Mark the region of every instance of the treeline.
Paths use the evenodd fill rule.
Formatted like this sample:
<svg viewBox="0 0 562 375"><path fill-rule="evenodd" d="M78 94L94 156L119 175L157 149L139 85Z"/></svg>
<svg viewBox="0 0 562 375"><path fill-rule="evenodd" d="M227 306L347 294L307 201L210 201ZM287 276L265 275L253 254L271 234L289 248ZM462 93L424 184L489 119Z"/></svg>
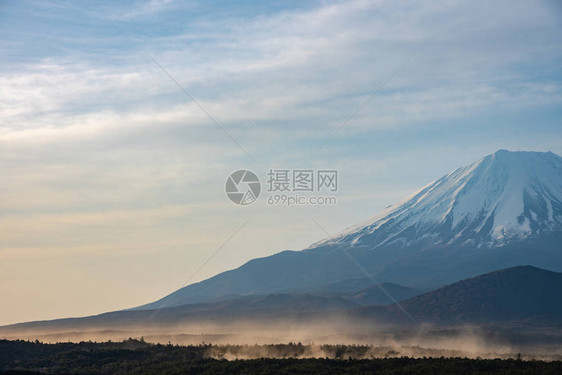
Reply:
<svg viewBox="0 0 562 375"><path fill-rule="evenodd" d="M216 346L204 344L193 346L184 346L153 344L146 343L142 340L131 339L121 342L94 343L90 342L72 343L44 344L37 342L0 340L0 374L28 374L37 373L60 374L180 374L316 374L320 373L343 374L533 374L562 374L562 362L525 361L514 359L507 359L427 358L415 359L406 357L394 358L351 359L358 358L368 350L369 346L339 345L322 346L325 351L333 353L335 358L309 358L299 359L293 358L310 350L308 345L296 344L249 346L225 345ZM210 358L218 353L240 355L247 353L251 349L283 353L288 357L279 359L265 358L243 360L239 359L233 360Z"/></svg>

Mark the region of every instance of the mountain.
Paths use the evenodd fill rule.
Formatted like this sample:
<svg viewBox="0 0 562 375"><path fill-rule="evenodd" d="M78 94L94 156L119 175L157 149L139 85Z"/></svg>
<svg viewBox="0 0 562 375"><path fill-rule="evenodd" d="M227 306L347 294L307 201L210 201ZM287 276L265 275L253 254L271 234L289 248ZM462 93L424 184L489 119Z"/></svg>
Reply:
<svg viewBox="0 0 562 375"><path fill-rule="evenodd" d="M490 271L526 264L562 272L562 158L551 152L512 152L500 150L469 165L447 174L365 222L317 243L302 251L284 251L271 256L252 260L237 269L225 272L209 279L183 288L155 302L139 307L143 309L159 308L208 301L230 295L262 295L276 293L295 293L312 292L346 280L365 278L364 272L357 267L356 262L377 280L427 290Z"/></svg>
<svg viewBox="0 0 562 375"><path fill-rule="evenodd" d="M521 266L493 272L463 280L401 302L399 308L398 304L361 306L354 302L341 297L327 297L304 294L275 294L264 296L246 296L223 301L178 306L154 310L130 310L113 312L87 317L23 323L0 327L0 337L22 334L47 334L51 333L118 330L136 330L143 329L150 331L156 328L176 328L191 324L200 327L208 325L225 329L229 327L249 327L254 323L270 326L288 327L296 323L306 326L326 322L339 323L343 327L351 328L391 326L416 326L428 323L437 325L456 326L468 324L482 324L530 328L539 324L552 327L562 327L562 273L548 271L529 266ZM411 318L406 317L401 308L407 311ZM370 288L357 294L368 292Z"/></svg>
<svg viewBox="0 0 562 375"><path fill-rule="evenodd" d="M552 272L529 266L521 266L497 271L460 281L402 302L401 306L413 317L413 321L419 323L459 324L468 323L501 323L521 321L534 322L562 323L562 273ZM356 317L394 322L405 321L404 316L397 305L383 307L375 306L361 307L354 310L352 315Z"/></svg>
<svg viewBox="0 0 562 375"><path fill-rule="evenodd" d="M0 327L0 335L8 336L16 333L37 332L46 333L50 332L106 330L150 328L170 326L175 327L184 323L212 323L217 326L231 322L242 322L246 324L259 321L269 322L289 320L300 321L307 319L313 321L321 317L331 316L358 306L354 303L338 297L324 297L312 295L290 294L274 294L265 296L248 296L222 301L178 306L155 310L131 310L111 312L93 316L21 323Z"/></svg>
<svg viewBox="0 0 562 375"><path fill-rule="evenodd" d="M370 305L375 304L384 305L391 304L397 301L402 301L421 294L425 291L411 288L392 283L375 284L369 277L360 278L348 279L334 283L328 284L309 294L326 297L339 297L345 300L353 302L359 305Z"/></svg>
<svg viewBox="0 0 562 375"><path fill-rule="evenodd" d="M421 291L412 288L404 287L400 285L392 283L383 283L380 287L377 285L373 285L348 295L344 295L342 296L345 300L353 302L359 305L384 305L391 304L396 301L402 301L421 294ZM392 296L394 301L390 299L388 295Z"/></svg>
<svg viewBox="0 0 562 375"><path fill-rule="evenodd" d="M562 229L562 158L552 153L524 152L512 152L501 150L466 167L457 169L426 186L397 204L389 207L366 222L353 227L332 238L316 243L315 247L327 244L337 244L349 246L366 246L375 248L387 245L397 245L401 247L416 244L422 247L460 245L494 248Z"/></svg>

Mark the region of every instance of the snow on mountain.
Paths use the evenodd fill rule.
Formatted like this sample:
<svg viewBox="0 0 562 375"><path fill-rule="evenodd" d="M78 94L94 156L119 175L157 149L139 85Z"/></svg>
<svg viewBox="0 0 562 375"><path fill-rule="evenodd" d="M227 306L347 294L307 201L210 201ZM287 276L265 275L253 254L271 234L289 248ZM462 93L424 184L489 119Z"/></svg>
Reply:
<svg viewBox="0 0 562 375"><path fill-rule="evenodd" d="M457 169L424 187L397 204L386 209L376 216L329 239L316 243L310 247L334 244L353 246L367 246L375 248L385 245L408 245L419 243L426 246L447 245L468 245L480 247L498 247L514 241L518 241L550 231L562 229L562 158L551 152L512 152L500 150L477 161L466 167Z"/></svg>

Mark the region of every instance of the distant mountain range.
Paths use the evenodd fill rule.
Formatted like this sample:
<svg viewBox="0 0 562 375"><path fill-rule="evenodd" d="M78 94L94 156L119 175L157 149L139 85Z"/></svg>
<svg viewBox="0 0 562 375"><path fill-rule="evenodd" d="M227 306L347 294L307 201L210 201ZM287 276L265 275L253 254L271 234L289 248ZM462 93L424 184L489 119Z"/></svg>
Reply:
<svg viewBox="0 0 562 375"><path fill-rule="evenodd" d="M317 322L336 317L354 324L371 323L389 325L417 325L427 323L447 325L494 323L523 325L528 324L546 324L562 326L562 273L548 271L529 266L521 266L494 272L463 280L400 302L401 309L398 304L361 306L354 299L358 294L369 293L370 288L358 292L332 297L309 294L275 294L264 296L246 296L218 302L186 305L154 310L134 310L113 312L89 317L25 323L0 327L0 337L27 331L52 332L122 329L129 327L141 327L176 326L185 323L201 323L212 322L216 324L266 322L273 324L290 320L298 322ZM406 316L401 307L412 317Z"/></svg>
<svg viewBox="0 0 562 375"><path fill-rule="evenodd" d="M343 249L353 256L375 279L416 289L432 289L465 278L499 269L521 265L530 265L562 272L562 158L551 152L512 152L501 150L464 167L456 170L440 178L365 222L319 242L302 251L284 251L271 256L252 260L237 269L225 272L209 279L183 288L155 302L142 306L137 309L162 308L210 301L233 295L263 295L275 293L309 293L355 282L366 276L344 253Z"/></svg>
<svg viewBox="0 0 562 375"><path fill-rule="evenodd" d="M422 323L455 324L471 323L476 324L486 324L512 322L562 324L562 273L548 271L529 266L520 266L489 273L461 281L415 297L401 303L402 307L412 316L414 322ZM378 306L361 307L353 310L352 316L397 323L407 321L396 304L382 307Z"/></svg>

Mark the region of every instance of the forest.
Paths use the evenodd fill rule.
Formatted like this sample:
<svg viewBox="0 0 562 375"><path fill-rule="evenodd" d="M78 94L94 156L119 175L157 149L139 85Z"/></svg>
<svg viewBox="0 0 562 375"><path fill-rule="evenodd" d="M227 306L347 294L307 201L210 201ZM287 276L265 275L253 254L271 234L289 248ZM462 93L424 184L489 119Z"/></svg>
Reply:
<svg viewBox="0 0 562 375"><path fill-rule="evenodd" d="M364 358L372 347L364 345L320 345L326 357L301 357L311 350L309 345L294 343L271 345L217 345L205 344L186 346L153 344L141 340L131 339L120 342L109 342L99 343L91 342L44 344L38 341L0 340L0 374L207 374L316 374L320 373L343 374L510 374L562 374L562 361L522 360L520 356L508 359L481 359L433 357L410 358L391 351L381 358ZM262 358L240 359L252 351L265 354ZM266 353L274 353L275 358L266 357ZM226 360L226 353L234 357Z"/></svg>

